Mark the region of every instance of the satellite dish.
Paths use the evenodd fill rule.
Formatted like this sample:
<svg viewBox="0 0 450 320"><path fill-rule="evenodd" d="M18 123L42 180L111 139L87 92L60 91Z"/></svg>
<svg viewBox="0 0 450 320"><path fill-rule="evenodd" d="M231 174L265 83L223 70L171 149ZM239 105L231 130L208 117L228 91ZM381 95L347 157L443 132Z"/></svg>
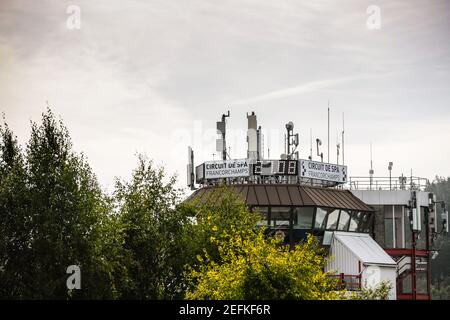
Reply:
<svg viewBox="0 0 450 320"><path fill-rule="evenodd" d="M294 126L293 121L292 123L291 121L286 124L286 129L289 130L293 130Z"/></svg>

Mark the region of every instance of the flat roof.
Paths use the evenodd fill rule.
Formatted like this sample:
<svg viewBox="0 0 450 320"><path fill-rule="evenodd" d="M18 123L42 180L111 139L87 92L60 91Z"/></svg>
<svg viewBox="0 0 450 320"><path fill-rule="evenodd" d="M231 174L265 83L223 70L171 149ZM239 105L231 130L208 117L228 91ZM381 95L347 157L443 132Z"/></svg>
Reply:
<svg viewBox="0 0 450 320"><path fill-rule="evenodd" d="M349 190L345 190L290 184L234 184L225 186L233 191L249 206L292 206L296 207L309 206L332 208L345 209L370 212L374 211L374 209L352 194ZM185 202L199 201L202 202L209 200L214 202L218 200L222 194L214 191L221 187L215 186L209 186L196 190Z"/></svg>

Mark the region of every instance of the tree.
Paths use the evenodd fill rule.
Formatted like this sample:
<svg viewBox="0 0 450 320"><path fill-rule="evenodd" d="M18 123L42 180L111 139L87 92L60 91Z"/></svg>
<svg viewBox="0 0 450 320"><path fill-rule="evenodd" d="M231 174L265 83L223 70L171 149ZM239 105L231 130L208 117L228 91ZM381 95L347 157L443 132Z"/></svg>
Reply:
<svg viewBox="0 0 450 320"><path fill-rule="evenodd" d="M450 299L450 240L446 235L437 239L435 246L438 251L437 257L431 261L432 275L433 299ZM450 204L450 177L447 178L436 176L436 179L427 187L427 191L432 192L436 195L438 200L446 201L447 209ZM437 223L440 228L442 226L440 205L438 206Z"/></svg>
<svg viewBox="0 0 450 320"><path fill-rule="evenodd" d="M22 156L16 142L8 128L2 130L2 173L0 192L0 205L2 209L2 220L5 224L1 247L3 250L0 273L2 278L1 295L6 298L40 299L97 298L116 298L115 283L120 281L113 278L122 276L124 270L111 263L116 257L110 257L118 251L111 249L110 245L115 240L104 240L104 234L120 237L120 229L109 214L109 202L102 192L93 173L82 155L78 155L73 152L69 133L61 121L56 121L51 111L47 110L42 117L42 125L32 123L31 137ZM67 276L66 269L72 265L77 265L81 268L82 290L69 291L66 285Z"/></svg>
<svg viewBox="0 0 450 320"><path fill-rule="evenodd" d="M373 287L368 287L364 288L360 291L353 292L352 294L348 295L348 298L352 300L388 300L390 292L392 288L392 284L388 281L381 281L377 286Z"/></svg>
<svg viewBox="0 0 450 320"><path fill-rule="evenodd" d="M172 176L167 179L163 168L157 168L143 156L139 156L139 165L134 171L130 182L116 180L115 198L120 216L121 222L124 226L124 248L129 253L131 258L128 269L129 281L123 292L123 298L130 299L162 299L181 298L183 290L183 270L187 257L184 249L185 245L183 234L185 226L188 222L187 217L182 211L175 210L180 198L180 191L175 188L176 178Z"/></svg>
<svg viewBox="0 0 450 320"><path fill-rule="evenodd" d="M27 177L22 152L18 144L17 139L5 122L0 128L0 284L0 298L20 298L24 292L28 287L26 276L21 272L31 256L30 241L31 223L29 213L30 201L27 186Z"/></svg>
<svg viewBox="0 0 450 320"><path fill-rule="evenodd" d="M238 235L247 236L247 233L256 231L257 222L261 220L261 216L258 212L249 211L247 206L237 194L225 186L216 188L212 189L208 195L201 200L197 199L180 204L177 209L182 212L182 214L193 218L193 224L189 226L189 251L191 255L196 256L200 254L207 254L209 259L217 262L221 262L221 256L219 250L218 242L209 240L216 239L222 241L227 241L230 237L229 230L233 230L233 235ZM198 261L194 259L193 264L194 266Z"/></svg>

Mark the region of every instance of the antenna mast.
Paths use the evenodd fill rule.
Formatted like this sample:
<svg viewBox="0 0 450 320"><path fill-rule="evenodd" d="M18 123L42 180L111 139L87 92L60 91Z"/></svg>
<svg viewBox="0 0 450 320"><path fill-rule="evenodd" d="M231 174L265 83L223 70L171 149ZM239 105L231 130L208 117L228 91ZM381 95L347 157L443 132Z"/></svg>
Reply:
<svg viewBox="0 0 450 320"><path fill-rule="evenodd" d="M221 120L222 121L217 122L217 127L216 127L218 132L221 136L221 139L217 139L216 144L216 151L221 152L222 156L222 160L227 160L226 136L226 118L230 116L230 111L228 111L227 114L223 114Z"/></svg>
<svg viewBox="0 0 450 320"><path fill-rule="evenodd" d="M339 139L338 130L336 130L336 140L337 156L337 165L339 165L339 161L340 147Z"/></svg>
<svg viewBox="0 0 450 320"><path fill-rule="evenodd" d="M342 164L345 165L345 161L344 144L344 137L345 129L344 116L344 112L342 115L342 126L343 124L342 131Z"/></svg>
<svg viewBox="0 0 450 320"><path fill-rule="evenodd" d="M330 163L330 113L329 100L328 103L328 163Z"/></svg>
<svg viewBox="0 0 450 320"><path fill-rule="evenodd" d="M370 178L370 190L372 190L373 178L374 172L373 167L372 150L372 141L370 144L370 172L369 170Z"/></svg>

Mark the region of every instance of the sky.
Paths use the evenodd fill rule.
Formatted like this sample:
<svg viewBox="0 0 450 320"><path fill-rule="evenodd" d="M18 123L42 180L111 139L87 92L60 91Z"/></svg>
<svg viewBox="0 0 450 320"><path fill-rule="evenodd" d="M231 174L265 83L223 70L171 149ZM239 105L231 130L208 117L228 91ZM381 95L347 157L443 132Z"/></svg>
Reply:
<svg viewBox="0 0 450 320"><path fill-rule="evenodd" d="M411 174L431 179L436 175L450 176L450 129L450 2L443 0L366 1L362 0L327 1L271 0L132 0L128 1L0 0L0 110L22 144L27 142L30 132L30 121L39 121L48 104L69 129L76 151L84 153L105 189L112 189L115 177L128 179L137 163L137 153L144 154L171 174L179 174L179 187L186 184L187 146L193 146L196 165L219 156L215 149L216 123L229 109L231 116L227 120L231 158L246 158L246 114L254 110L264 133L265 156L270 147L270 158L277 158L284 152L283 139L285 124L291 120L300 136L300 157L307 158L310 152L310 133L324 142L322 149L327 161L327 106L331 109L330 162L337 162L336 145L342 132L342 118L345 113L345 160L350 176L368 176L370 164L370 144L373 144L373 163L376 176L388 176L388 162L394 162L392 175Z"/></svg>

